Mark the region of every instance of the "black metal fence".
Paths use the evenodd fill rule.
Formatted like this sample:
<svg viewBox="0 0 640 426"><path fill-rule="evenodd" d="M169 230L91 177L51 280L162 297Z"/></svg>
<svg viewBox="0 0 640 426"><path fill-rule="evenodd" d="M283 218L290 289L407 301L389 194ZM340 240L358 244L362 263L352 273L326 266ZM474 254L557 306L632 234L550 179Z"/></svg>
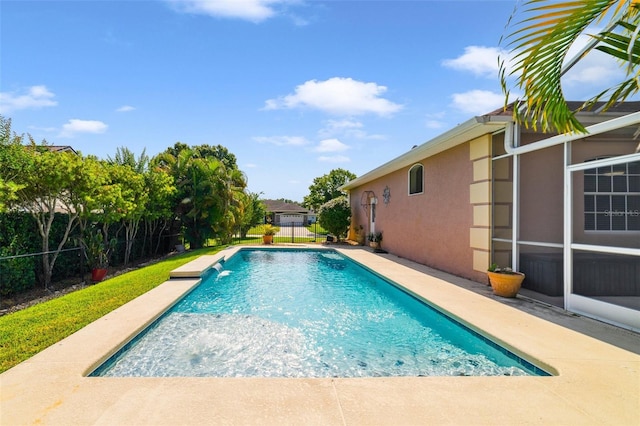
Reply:
<svg viewBox="0 0 640 426"><path fill-rule="evenodd" d="M326 240L327 236L326 233L321 233L322 229L315 223L308 225L293 222L282 224L273 224L278 230L273 237L273 244L296 243L318 243ZM243 237L239 234L234 235L234 242L246 244L264 244L263 235L258 227Z"/></svg>
<svg viewBox="0 0 640 426"><path fill-rule="evenodd" d="M30 253L0 257L0 300L37 288L44 288L44 280L43 257L48 255L50 263L56 251ZM55 261L51 277L51 283L46 290L54 291L73 285L88 282L90 271L87 264L87 260L80 246L64 248L59 253ZM153 241L145 241L141 238L134 241L129 261L133 265L142 261L158 257L175 250L176 235L167 235L162 237L159 245L157 239ZM125 241L118 241L117 245L110 256L109 265L116 268L123 267L124 260Z"/></svg>
<svg viewBox="0 0 640 426"><path fill-rule="evenodd" d="M50 260L55 252L51 251L46 253L31 253L0 257L0 300L34 289L44 288L43 256L49 256ZM89 270L86 259L81 248L77 246L63 249L57 256L52 273L51 283L47 289L53 291L90 281ZM328 236L317 224L305 225L298 223L275 224L277 231L272 239L272 244L286 244L291 243L312 244L327 241ZM162 244L158 245L159 250L155 252L156 247L151 248L151 243L138 240L133 245L130 262L133 266L140 261L160 256L176 249L177 235L163 236ZM237 234L233 236L233 243L240 244L264 244L262 229L258 227L244 236ZM110 266L117 268L123 266L124 258L124 240L119 242L110 259Z"/></svg>

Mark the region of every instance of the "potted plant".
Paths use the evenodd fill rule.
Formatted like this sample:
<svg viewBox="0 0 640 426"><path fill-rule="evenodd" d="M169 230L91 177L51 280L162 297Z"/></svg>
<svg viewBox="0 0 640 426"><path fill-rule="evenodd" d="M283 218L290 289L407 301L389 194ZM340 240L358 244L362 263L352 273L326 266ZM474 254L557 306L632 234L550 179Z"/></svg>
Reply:
<svg viewBox="0 0 640 426"><path fill-rule="evenodd" d="M370 247L374 248L374 250L380 250L381 248L381 243L383 239L383 235L381 231L380 232L372 233L374 232L369 233L367 237L368 238Z"/></svg>
<svg viewBox="0 0 640 426"><path fill-rule="evenodd" d="M98 228L95 231L87 233L85 237L81 241L88 264L92 274L92 281L98 282L103 280L106 275L109 262L109 254L116 244L115 238L106 244L102 233Z"/></svg>
<svg viewBox="0 0 640 426"><path fill-rule="evenodd" d="M489 281L494 293L498 296L512 298L516 296L521 287L522 282L526 276L523 273L514 271L508 267L500 267L494 263L488 268L488 275Z"/></svg>
<svg viewBox="0 0 640 426"><path fill-rule="evenodd" d="M266 224L264 227L263 234L263 243L266 244L272 244L273 240L273 236L276 234L277 230L278 229L270 224Z"/></svg>
<svg viewBox="0 0 640 426"><path fill-rule="evenodd" d="M364 227L361 225L359 225L353 228L357 243L362 246L365 245L365 240L366 236L363 231L364 231Z"/></svg>

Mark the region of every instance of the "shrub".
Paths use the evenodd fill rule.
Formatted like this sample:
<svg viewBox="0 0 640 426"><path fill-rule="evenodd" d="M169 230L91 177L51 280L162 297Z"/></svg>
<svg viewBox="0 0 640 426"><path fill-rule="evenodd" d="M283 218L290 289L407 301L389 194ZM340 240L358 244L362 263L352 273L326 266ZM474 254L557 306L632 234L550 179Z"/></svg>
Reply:
<svg viewBox="0 0 640 426"><path fill-rule="evenodd" d="M321 226L337 237L338 241L346 236L350 224L351 212L348 200L346 196L340 196L329 201L321 206L319 210L319 222Z"/></svg>
<svg viewBox="0 0 640 426"><path fill-rule="evenodd" d="M28 290L34 287L36 281L35 276L34 257L23 257L19 258L15 258L0 260L0 295L6 297ZM15 255L9 247L0 247L0 257L7 257Z"/></svg>

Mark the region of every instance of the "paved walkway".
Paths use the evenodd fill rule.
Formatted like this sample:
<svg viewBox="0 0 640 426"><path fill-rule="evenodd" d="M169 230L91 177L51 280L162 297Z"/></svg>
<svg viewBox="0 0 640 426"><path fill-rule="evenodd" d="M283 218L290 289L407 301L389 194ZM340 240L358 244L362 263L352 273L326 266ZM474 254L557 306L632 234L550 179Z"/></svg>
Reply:
<svg viewBox="0 0 640 426"><path fill-rule="evenodd" d="M494 295L490 286L456 276L388 254L377 254L393 261L432 276L441 278L450 283L526 313L551 322L640 355L640 334L593 319L569 312L561 308L533 299L531 293L523 289L517 298L505 298Z"/></svg>

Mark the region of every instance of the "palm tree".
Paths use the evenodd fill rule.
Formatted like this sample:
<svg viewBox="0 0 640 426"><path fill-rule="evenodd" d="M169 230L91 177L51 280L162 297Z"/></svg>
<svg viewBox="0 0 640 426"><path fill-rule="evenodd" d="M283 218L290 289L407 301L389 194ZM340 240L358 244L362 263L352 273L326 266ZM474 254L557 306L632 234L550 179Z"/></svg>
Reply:
<svg viewBox="0 0 640 426"><path fill-rule="evenodd" d="M247 179L245 174L237 168L231 168L223 167L219 176L219 184L218 193L222 200L224 207L224 215L218 223L216 227L216 235L223 244L230 243L233 236L234 230L240 227L243 221L248 200L245 191L247 184Z"/></svg>
<svg viewBox="0 0 640 426"><path fill-rule="evenodd" d="M556 130L562 133L586 131L569 108L562 92L561 78L564 73L594 48L617 59L626 70L625 79L612 87L606 89L584 103L579 109L589 109L598 102L605 101L602 111L640 92L640 3L636 0L577 0L561 2L546 0L529 0L524 3L524 19L514 25L511 32L506 38L516 63L508 75L517 75L515 86L524 91L524 100L515 102L514 117L517 122L531 125L535 130L539 124L543 132ZM608 19L605 29L592 36L592 41L572 60L565 63L569 49L579 36L585 33L592 24L601 24ZM510 91L506 76L507 63L500 59L500 77L503 91L508 102ZM510 23L518 11L511 16Z"/></svg>

